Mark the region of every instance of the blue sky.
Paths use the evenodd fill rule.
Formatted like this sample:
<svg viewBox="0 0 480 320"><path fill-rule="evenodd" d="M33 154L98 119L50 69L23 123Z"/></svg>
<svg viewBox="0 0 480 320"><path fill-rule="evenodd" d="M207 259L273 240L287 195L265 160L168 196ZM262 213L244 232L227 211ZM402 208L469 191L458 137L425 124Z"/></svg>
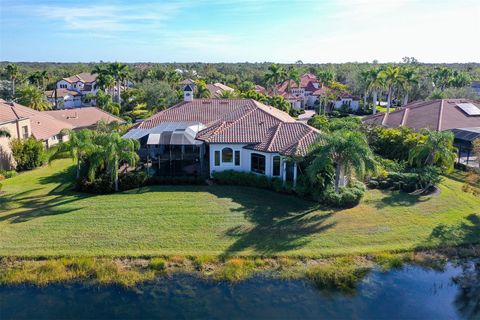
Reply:
<svg viewBox="0 0 480 320"><path fill-rule="evenodd" d="M19 61L48 61L69 62L110 61L139 62L259 62L268 61L290 63L300 60L307 62L337 62L378 60L382 62L400 61L403 56L412 56L423 62L480 62L480 0L270 0L263 1L247 0L231 0L137 1L129 0L107 1L84 1L0 0L0 60Z"/></svg>

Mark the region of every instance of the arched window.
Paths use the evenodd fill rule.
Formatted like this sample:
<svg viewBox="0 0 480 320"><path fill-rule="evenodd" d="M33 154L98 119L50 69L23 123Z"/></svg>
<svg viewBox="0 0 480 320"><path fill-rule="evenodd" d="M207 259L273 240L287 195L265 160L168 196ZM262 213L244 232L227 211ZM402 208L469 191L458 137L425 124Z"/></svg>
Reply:
<svg viewBox="0 0 480 320"><path fill-rule="evenodd" d="M273 157L272 174L274 176L280 176L280 171L281 165L280 156L275 156Z"/></svg>
<svg viewBox="0 0 480 320"><path fill-rule="evenodd" d="M260 154L254 153L252 153L251 156L251 171L254 172L258 173L265 174L265 164L266 160L265 156Z"/></svg>
<svg viewBox="0 0 480 320"><path fill-rule="evenodd" d="M222 149L222 162L225 163L229 163L233 162L233 152L232 148L227 148L229 147Z"/></svg>

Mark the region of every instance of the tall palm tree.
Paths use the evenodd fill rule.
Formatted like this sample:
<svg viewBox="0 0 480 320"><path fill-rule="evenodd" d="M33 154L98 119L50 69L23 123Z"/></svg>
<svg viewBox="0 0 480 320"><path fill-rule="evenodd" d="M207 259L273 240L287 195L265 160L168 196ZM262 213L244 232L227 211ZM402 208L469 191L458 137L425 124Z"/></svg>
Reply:
<svg viewBox="0 0 480 320"><path fill-rule="evenodd" d="M46 98L43 91L38 88L34 86L23 86L18 88L16 95L18 102L31 108L40 111L48 110L52 108L51 107Z"/></svg>
<svg viewBox="0 0 480 320"><path fill-rule="evenodd" d="M436 131L424 130L421 132L427 136L427 137L424 143L420 143L410 150L409 159L410 164L414 164L420 167L434 165L439 167L446 171L447 173L452 171L456 157L456 149L453 145L454 137L453 133L448 131Z"/></svg>
<svg viewBox="0 0 480 320"><path fill-rule="evenodd" d="M116 100L120 105L121 103L121 86L122 80L127 72L128 72L128 66L125 64L123 64L116 62L112 63L110 63L107 67L108 72L115 80L116 85L117 89L117 96Z"/></svg>
<svg viewBox="0 0 480 320"><path fill-rule="evenodd" d="M363 103L365 111L366 110L367 104L367 100L369 91L369 87L371 82L371 74L370 70L362 70L359 74L360 81L364 90L363 99Z"/></svg>
<svg viewBox="0 0 480 320"><path fill-rule="evenodd" d="M60 132L64 135L68 135L69 139L68 141L61 144L59 150L60 151L67 151L70 155L73 160L77 162L76 174L76 178L79 179L80 177L81 165L81 161L93 150L92 139L93 135L93 131L87 129L83 129L79 131L65 129Z"/></svg>
<svg viewBox="0 0 480 320"><path fill-rule="evenodd" d="M40 87L40 83L41 79L42 76L40 71L36 71L34 72L28 76L28 79L32 85L37 85L35 86Z"/></svg>
<svg viewBox="0 0 480 320"><path fill-rule="evenodd" d="M371 172L376 172L377 166L373 153L370 148L364 134L358 131L337 130L329 133L322 133L319 137L318 141L310 148L310 155L314 157L307 169L308 176L313 180L317 179L318 172L331 165L335 167L335 180L334 184L335 190L338 194L340 186L345 186L347 181L349 181L353 173L359 178L363 178L366 173Z"/></svg>
<svg viewBox="0 0 480 320"><path fill-rule="evenodd" d="M393 94L394 89L402 84L402 82L403 76L402 76L400 67L389 66L387 67L381 71L381 75L383 78L385 82L388 91L387 98L387 113L389 113L392 102Z"/></svg>
<svg viewBox="0 0 480 320"><path fill-rule="evenodd" d="M0 128L0 138L3 137L10 138L11 136L10 132L6 129Z"/></svg>
<svg viewBox="0 0 480 320"><path fill-rule="evenodd" d="M15 95L15 84L16 80L20 74L18 66L14 64L8 64L6 67L6 72L8 76L11 81L12 89L12 97L16 96Z"/></svg>
<svg viewBox="0 0 480 320"><path fill-rule="evenodd" d="M405 93L402 106L408 104L409 97L409 93L418 85L418 79L417 74L415 69L411 67L405 67L407 68L403 68L401 72L402 76L402 87L405 92Z"/></svg>
<svg viewBox="0 0 480 320"><path fill-rule="evenodd" d="M332 71L328 70L319 70L316 75L318 80L321 84L325 86L329 86L335 79L335 75Z"/></svg>
<svg viewBox="0 0 480 320"><path fill-rule="evenodd" d="M265 82L273 88L274 95L278 94L277 93L277 85L282 82L287 78L287 73L285 69L280 65L276 64L272 64L268 69L267 73L265 75Z"/></svg>
<svg viewBox="0 0 480 320"><path fill-rule="evenodd" d="M101 134L99 140L100 144L103 148L102 154L106 164L107 171L113 181L115 191L118 192L118 171L120 162L125 162L134 167L139 158L136 152L139 148L139 144L138 140L130 139L123 139L118 132L111 132L113 133Z"/></svg>
<svg viewBox="0 0 480 320"><path fill-rule="evenodd" d="M294 67L292 67L287 71L287 75L286 79L288 82L288 91L290 92L292 82L296 84L297 84L298 87L300 87L300 73L298 69Z"/></svg>
<svg viewBox="0 0 480 320"><path fill-rule="evenodd" d="M372 93L373 99L373 114L376 114L377 101L377 97L380 90L381 90L385 87L385 83L383 78L381 75L381 70L377 68L378 69L372 69L370 70L368 88Z"/></svg>

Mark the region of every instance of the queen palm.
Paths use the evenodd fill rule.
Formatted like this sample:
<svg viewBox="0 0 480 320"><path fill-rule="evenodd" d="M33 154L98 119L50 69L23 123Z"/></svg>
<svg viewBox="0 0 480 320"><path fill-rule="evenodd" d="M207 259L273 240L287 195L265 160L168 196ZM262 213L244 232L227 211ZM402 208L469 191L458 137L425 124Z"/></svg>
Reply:
<svg viewBox="0 0 480 320"><path fill-rule="evenodd" d="M16 80L20 74L18 66L14 64L8 64L6 67L6 72L8 76L11 81L12 91L12 97L16 96L15 95L15 84Z"/></svg>
<svg viewBox="0 0 480 320"><path fill-rule="evenodd" d="M277 85L283 81L287 78L287 73L285 69L281 66L277 64L272 64L268 69L267 73L265 75L265 82L271 86L272 86L274 94L275 96L277 93Z"/></svg>
<svg viewBox="0 0 480 320"><path fill-rule="evenodd" d="M408 67L410 68L406 68L402 69L402 87L405 92L403 103L402 105L404 105L408 104L409 94L418 84L418 79L416 71L414 68Z"/></svg>
<svg viewBox="0 0 480 320"><path fill-rule="evenodd" d="M385 83L383 77L382 78L380 69L372 69L369 71L369 75L368 90L372 92L373 100L373 114L376 114L377 101L377 97L380 90L381 90L385 87Z"/></svg>
<svg viewBox="0 0 480 320"><path fill-rule="evenodd" d="M60 152L64 151L68 152L73 160L77 163L76 174L76 178L79 179L80 177L81 166L81 162L93 149L92 141L93 135L93 131L87 129L83 129L79 131L65 129L61 131L63 135L68 135L69 139L67 142L62 143L59 149Z"/></svg>
<svg viewBox="0 0 480 320"><path fill-rule="evenodd" d="M286 80L288 80L288 91L290 92L292 82L296 84L297 84L298 87L300 87L300 73L298 69L294 67L292 67L288 70Z"/></svg>
<svg viewBox="0 0 480 320"><path fill-rule="evenodd" d="M211 94L204 80L198 80L197 82L196 80L197 97L200 98L210 98Z"/></svg>
<svg viewBox="0 0 480 320"><path fill-rule="evenodd" d="M427 136L427 137L424 143L420 143L410 150L409 159L410 164L414 164L419 167L435 165L446 171L447 173L452 171L456 157L456 149L453 145L454 137L453 133L448 131L436 131L424 130L421 132Z"/></svg>
<svg viewBox="0 0 480 320"><path fill-rule="evenodd" d="M328 133L322 133L317 141L310 149L309 153L313 158L307 168L307 173L310 179L314 181L317 179L318 173L333 165L335 169L335 180L334 184L335 192L339 193L339 188L346 185L346 181L350 181L353 173L359 178L363 178L365 174L370 172L375 173L377 168L373 153L368 145L367 140L364 134L358 131L338 130Z"/></svg>
<svg viewBox="0 0 480 320"><path fill-rule="evenodd" d="M400 67L397 67L389 66L387 67L381 71L381 75L383 78L388 91L387 96L387 113L389 113L392 102L393 92L396 87L401 85L403 80L403 76L402 76Z"/></svg>
<svg viewBox="0 0 480 320"><path fill-rule="evenodd" d="M38 88L34 86L23 86L18 88L16 95L18 102L31 108L36 110L41 111L47 110L51 108L45 96L43 91Z"/></svg>

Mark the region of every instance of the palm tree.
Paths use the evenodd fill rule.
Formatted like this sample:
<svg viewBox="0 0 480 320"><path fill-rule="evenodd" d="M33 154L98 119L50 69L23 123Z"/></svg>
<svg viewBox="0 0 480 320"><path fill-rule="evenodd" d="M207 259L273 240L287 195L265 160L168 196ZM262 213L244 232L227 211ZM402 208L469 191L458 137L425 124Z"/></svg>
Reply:
<svg viewBox="0 0 480 320"><path fill-rule="evenodd" d="M139 158L136 152L139 148L139 144L138 140L130 139L123 139L118 132L111 132L113 133L101 134L99 141L104 150L101 153L106 163L107 171L113 181L115 191L118 192L118 171L120 162L125 162L134 167Z"/></svg>
<svg viewBox="0 0 480 320"><path fill-rule="evenodd" d="M0 139L1 137L10 138L11 136L10 132L6 129L0 128Z"/></svg>
<svg viewBox="0 0 480 320"><path fill-rule="evenodd" d="M46 81L48 81L50 77L47 71L45 70L40 72L39 73L39 78L41 82L42 86L42 89L45 90L46 88Z"/></svg>
<svg viewBox="0 0 480 320"><path fill-rule="evenodd" d="M111 75L104 73L100 73L102 74L99 74L96 80L98 87L107 92L113 97L113 92L112 88L114 88L115 84L115 79Z"/></svg>
<svg viewBox="0 0 480 320"><path fill-rule="evenodd" d="M277 64L271 64L273 65L269 66L268 71L265 75L265 81L268 85L272 86L274 94L275 96L277 93L277 85L282 82L287 78L287 73L285 69L281 66Z"/></svg>
<svg viewBox="0 0 480 320"><path fill-rule="evenodd" d="M388 90L387 101L387 113L389 113L392 102L392 99L394 88L402 84L402 80L403 78L402 76L400 67L389 66L387 67L381 71L381 76L382 76L384 80Z"/></svg>
<svg viewBox="0 0 480 320"><path fill-rule="evenodd" d="M210 98L211 94L204 80L197 80L195 84L196 84L196 88L197 90L196 94L198 98Z"/></svg>
<svg viewBox="0 0 480 320"><path fill-rule="evenodd" d="M369 77L368 90L372 91L373 101L373 114L376 114L377 101L377 97L380 90L382 90L385 86L384 80L381 75L381 70L379 69L371 69L369 73Z"/></svg>
<svg viewBox="0 0 480 320"><path fill-rule="evenodd" d="M116 62L112 63L111 63L107 66L108 74L112 76L115 80L116 85L117 89L117 96L116 100L120 105L121 103L121 86L122 80L125 76L126 73L128 73L128 66L125 64L123 64Z"/></svg>
<svg viewBox="0 0 480 320"><path fill-rule="evenodd" d="M325 86L329 86L331 82L333 82L335 79L335 75L332 71L326 70L319 70L316 75L318 80L321 84Z"/></svg>
<svg viewBox="0 0 480 320"><path fill-rule="evenodd" d="M417 74L415 69L410 67L406 67L408 68L403 68L401 72L402 76L402 87L405 92L403 103L402 105L404 105L408 104L409 94L413 88L417 86L418 84L418 79Z"/></svg>
<svg viewBox="0 0 480 320"><path fill-rule="evenodd" d="M292 82L297 84L298 87L300 87L300 73L298 69L294 67L292 67L288 70L286 79L288 82L288 92L290 92Z"/></svg>
<svg viewBox="0 0 480 320"><path fill-rule="evenodd" d="M307 168L307 173L311 180L316 180L319 172L331 165L335 167L335 192L339 193L339 188L346 185L353 172L359 178L363 178L366 173L370 172L374 173L377 169L377 165L373 153L370 148L364 134L358 131L337 130L329 133L321 133L317 142L313 144L309 152L313 159Z"/></svg>
<svg viewBox="0 0 480 320"><path fill-rule="evenodd" d="M238 94L234 91L226 90L221 90L219 94L218 93L218 98L223 99L236 99L238 98Z"/></svg>
<svg viewBox="0 0 480 320"><path fill-rule="evenodd" d="M46 98L43 91L38 88L34 86L23 86L18 88L18 90L16 94L17 100L19 103L27 106L38 111L42 111L52 109Z"/></svg>
<svg viewBox="0 0 480 320"><path fill-rule="evenodd" d="M454 137L453 133L448 131L437 131L423 130L422 133L426 135L426 139L424 143L420 143L410 150L409 159L410 164L414 164L419 167L435 165L446 171L447 173L452 171L456 157L456 149L453 145Z"/></svg>
<svg viewBox="0 0 480 320"><path fill-rule="evenodd" d="M28 79L32 85L37 85L35 86L40 87L41 76L41 72L40 71L36 71L34 72L28 76Z"/></svg>
<svg viewBox="0 0 480 320"><path fill-rule="evenodd" d="M364 110L366 110L367 106L367 101L369 88L371 81L371 74L370 70L362 70L359 74L361 84L362 84L364 91L363 100Z"/></svg>
<svg viewBox="0 0 480 320"><path fill-rule="evenodd" d="M8 76L11 81L12 89L12 97L16 96L15 95L15 82L18 77L20 74L18 66L14 64L8 64L6 67L6 72Z"/></svg>
<svg viewBox="0 0 480 320"><path fill-rule="evenodd" d="M68 129L64 129L61 133L64 135L68 135L69 139L68 141L61 144L59 150L60 152L65 151L69 153L71 157L77 164L76 174L76 178L79 179L80 177L81 165L81 161L92 151L93 147L92 143L93 131L87 129L83 129L79 131L76 131Z"/></svg>

